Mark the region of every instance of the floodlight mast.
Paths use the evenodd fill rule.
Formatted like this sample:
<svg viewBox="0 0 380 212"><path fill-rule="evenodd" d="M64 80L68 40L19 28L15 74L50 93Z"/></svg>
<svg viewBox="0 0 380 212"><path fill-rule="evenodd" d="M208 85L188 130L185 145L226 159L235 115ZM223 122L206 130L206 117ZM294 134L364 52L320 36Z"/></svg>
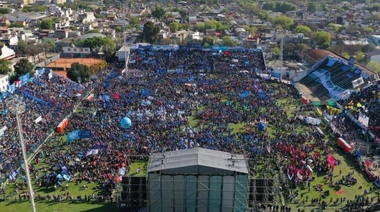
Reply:
<svg viewBox="0 0 380 212"><path fill-rule="evenodd" d="M33 212L36 212L36 208L34 200L34 194L32 186L31 181L29 170L28 162L26 154L26 150L23 137L22 126L20 115L21 114L25 112L26 105L25 104L21 99L15 98L14 100L10 102L10 105L9 110L16 115L17 125L20 143L21 145L23 159L26 176L27 184L29 192L30 200Z"/></svg>

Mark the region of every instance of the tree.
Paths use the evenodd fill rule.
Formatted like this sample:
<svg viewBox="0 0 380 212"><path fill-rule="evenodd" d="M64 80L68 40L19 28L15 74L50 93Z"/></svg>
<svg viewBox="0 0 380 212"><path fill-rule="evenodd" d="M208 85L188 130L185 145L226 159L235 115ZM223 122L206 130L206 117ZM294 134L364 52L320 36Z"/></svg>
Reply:
<svg viewBox="0 0 380 212"><path fill-rule="evenodd" d="M14 66L14 74L16 77L17 78L28 73L30 73L31 77L34 76L35 71L35 67L33 63L29 62L29 60L25 58L21 58Z"/></svg>
<svg viewBox="0 0 380 212"><path fill-rule="evenodd" d="M195 32L196 31L203 32L205 31L205 24L203 23L197 23L194 27Z"/></svg>
<svg viewBox="0 0 380 212"><path fill-rule="evenodd" d="M166 10L165 12L164 8L161 7L157 7L156 9L155 7L155 11L154 9L151 14L152 14L152 16L160 20L165 17L166 13Z"/></svg>
<svg viewBox="0 0 380 212"><path fill-rule="evenodd" d="M341 54L342 57L347 59L351 56L345 51L342 51Z"/></svg>
<svg viewBox="0 0 380 212"><path fill-rule="evenodd" d="M179 27L179 23L175 22L173 22L169 24L169 27L171 32L175 32L178 31Z"/></svg>
<svg viewBox="0 0 380 212"><path fill-rule="evenodd" d="M269 18L270 22L275 25L276 25L276 28L289 29L294 23L293 19L290 18L284 15L279 15L281 16L271 17Z"/></svg>
<svg viewBox="0 0 380 212"><path fill-rule="evenodd" d="M302 33L307 34L311 32L311 30L308 26L300 25L301 26L297 26L295 30L297 33Z"/></svg>
<svg viewBox="0 0 380 212"><path fill-rule="evenodd" d="M258 29L256 28L258 27L252 26L245 26L244 29L248 32L249 32L252 37L254 37Z"/></svg>
<svg viewBox="0 0 380 212"><path fill-rule="evenodd" d="M373 33L374 31L375 30L371 27L364 27L362 30L364 33L369 34Z"/></svg>
<svg viewBox="0 0 380 212"><path fill-rule="evenodd" d="M373 44L371 43L366 45L362 48L363 53L364 52L370 52L375 50L376 48L377 47Z"/></svg>
<svg viewBox="0 0 380 212"><path fill-rule="evenodd" d="M306 44L300 43L302 44L297 44L296 49L297 50L303 52L301 51L305 51L309 49L309 48Z"/></svg>
<svg viewBox="0 0 380 212"><path fill-rule="evenodd" d="M277 47L273 47L275 48L271 48L270 51L275 54L278 55L280 55L281 52L279 48Z"/></svg>
<svg viewBox="0 0 380 212"><path fill-rule="evenodd" d="M310 13L315 13L317 9L317 6L315 2L312 2L308 4L307 11Z"/></svg>
<svg viewBox="0 0 380 212"><path fill-rule="evenodd" d="M81 64L77 62L75 63L73 63L69 69L67 71L67 77L73 81L77 82L78 83L83 83L88 82L89 79L91 74L90 72L90 68L86 65Z"/></svg>
<svg viewBox="0 0 380 212"><path fill-rule="evenodd" d="M136 28L140 28L140 22L139 17L135 16L133 17L131 17L129 21L129 24L134 27Z"/></svg>
<svg viewBox="0 0 380 212"><path fill-rule="evenodd" d="M27 44L24 40L20 40L17 45L19 50L22 54L26 54Z"/></svg>
<svg viewBox="0 0 380 212"><path fill-rule="evenodd" d="M223 44L224 46L235 47L233 46L238 46L238 42L231 37L229 36L224 36L222 38Z"/></svg>
<svg viewBox="0 0 380 212"><path fill-rule="evenodd" d="M374 21L380 21L380 13L376 13L372 15L370 19Z"/></svg>
<svg viewBox="0 0 380 212"><path fill-rule="evenodd" d="M365 60L365 54L361 51L359 51L356 55L355 60L359 63L363 63Z"/></svg>
<svg viewBox="0 0 380 212"><path fill-rule="evenodd" d="M158 35L160 30L158 26L157 26L152 22L149 21L144 24L143 35L143 39L147 42L152 44L158 39Z"/></svg>
<svg viewBox="0 0 380 212"><path fill-rule="evenodd" d="M209 20L205 21L204 25L205 29L214 29L218 31L222 29L223 25L218 21L214 20Z"/></svg>
<svg viewBox="0 0 380 212"><path fill-rule="evenodd" d="M40 23L40 29L51 29L53 28L53 24L54 24L53 20L49 19L44 19L46 20L42 20Z"/></svg>
<svg viewBox="0 0 380 212"><path fill-rule="evenodd" d="M95 33L100 33L102 32L98 29L91 29L93 30L89 30L85 32L86 34Z"/></svg>
<svg viewBox="0 0 380 212"><path fill-rule="evenodd" d="M367 64L367 68L375 72L380 72L380 64L375 61L371 61Z"/></svg>
<svg viewBox="0 0 380 212"><path fill-rule="evenodd" d="M11 73L12 71L11 67L10 67L12 63L8 60L3 59L1 60L0 61L0 74L5 75L7 75Z"/></svg>
<svg viewBox="0 0 380 212"><path fill-rule="evenodd" d="M203 43L204 46L206 44L211 46L215 44L215 38L211 36L205 36L203 39L202 43Z"/></svg>
<svg viewBox="0 0 380 212"><path fill-rule="evenodd" d="M268 16L268 12L264 10L260 10L262 11L258 12L257 16L258 16L260 20L267 20Z"/></svg>
<svg viewBox="0 0 380 212"><path fill-rule="evenodd" d="M6 8L0 8L0 14L8 14L10 11Z"/></svg>
<svg viewBox="0 0 380 212"><path fill-rule="evenodd" d="M332 38L331 34L325 31L321 31L317 32L314 36L314 42L319 45L321 45L325 48L329 47L331 40L331 36Z"/></svg>
<svg viewBox="0 0 380 212"><path fill-rule="evenodd" d="M335 31L333 32L338 32L340 28L337 24L333 23L330 23L327 25L330 29L331 28Z"/></svg>
<svg viewBox="0 0 380 212"><path fill-rule="evenodd" d="M116 45L114 41L111 38L107 37L95 36L97 37L93 37L87 38L83 40L78 40L76 44L76 46L85 47L89 47L92 51L93 54L97 54L102 50L106 57L106 58L110 58L113 54L116 47Z"/></svg>

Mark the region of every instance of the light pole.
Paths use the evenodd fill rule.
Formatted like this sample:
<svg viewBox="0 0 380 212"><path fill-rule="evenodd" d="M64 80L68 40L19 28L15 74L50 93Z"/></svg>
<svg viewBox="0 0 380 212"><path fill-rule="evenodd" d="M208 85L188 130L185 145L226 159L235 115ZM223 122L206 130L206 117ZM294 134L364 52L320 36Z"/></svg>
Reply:
<svg viewBox="0 0 380 212"><path fill-rule="evenodd" d="M281 32L281 37L280 52L280 82L282 82L283 72L283 48L284 36L284 32Z"/></svg>
<svg viewBox="0 0 380 212"><path fill-rule="evenodd" d="M21 114L25 112L25 108L26 106L24 102L20 99L16 98L12 100L11 99L9 110L16 115L17 125L20 143L21 145L23 159L26 176L27 184L30 196L30 200L33 212L36 212L36 209L34 199L34 194L31 182L28 163L26 154L26 150L23 137L22 127L21 120L19 116Z"/></svg>

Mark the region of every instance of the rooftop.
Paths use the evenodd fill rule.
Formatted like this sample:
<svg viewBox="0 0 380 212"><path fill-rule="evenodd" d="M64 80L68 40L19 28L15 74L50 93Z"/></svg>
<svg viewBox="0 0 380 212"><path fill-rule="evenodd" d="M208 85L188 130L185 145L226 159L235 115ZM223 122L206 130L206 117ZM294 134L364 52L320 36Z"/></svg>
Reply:
<svg viewBox="0 0 380 212"><path fill-rule="evenodd" d="M173 174L177 173L186 174L231 174L235 172L243 173L248 174L247 164L243 155L238 155L220 151L206 149L200 148L194 148L190 149L176 151L172 151L163 153L155 153L150 156L150 161L148 165L148 172L152 172L159 171L164 174Z"/></svg>

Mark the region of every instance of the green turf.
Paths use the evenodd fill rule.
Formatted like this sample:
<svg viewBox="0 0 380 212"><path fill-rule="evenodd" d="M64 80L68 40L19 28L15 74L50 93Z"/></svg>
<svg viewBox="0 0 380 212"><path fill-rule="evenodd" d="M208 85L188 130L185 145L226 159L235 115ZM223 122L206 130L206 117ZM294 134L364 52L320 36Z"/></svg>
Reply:
<svg viewBox="0 0 380 212"><path fill-rule="evenodd" d="M134 161L131 165L130 163L130 170L128 174L128 176L135 177L142 177L147 176L148 162L146 161L139 161L135 162ZM136 170L139 168L140 168L140 172L138 174Z"/></svg>
<svg viewBox="0 0 380 212"><path fill-rule="evenodd" d="M327 173L322 173L317 176L315 180L311 182L311 189L310 193L306 188L298 188L299 192L298 201L294 202L295 201L288 203L294 210L299 208L304 209L309 209L314 208L318 205L313 204L313 206L310 202L311 198L321 198L321 192L314 189L315 185L319 184L323 185L324 190L329 190L331 195L324 199L328 204L327 211L331 210L335 210L341 208L344 204L333 204L337 198L345 198L348 200L354 200L356 195L363 195L366 188L369 191L370 186L374 188L374 184L365 179L362 173L357 171L353 164L351 159L346 156L338 150L339 151L333 154L335 158L341 160L342 162L340 165L336 166L333 172L333 182L339 181L343 175L347 175L349 172L354 171L353 177L357 179L357 183L355 185L348 187L343 185L341 189L344 193L342 194L336 194L334 189L329 187L324 177ZM304 204L302 202L303 198L305 200L307 195L309 198L309 202ZM367 195L369 198L377 195L373 192ZM333 203L329 204L332 197ZM339 175L339 171L343 171L341 175Z"/></svg>
<svg viewBox="0 0 380 212"><path fill-rule="evenodd" d="M101 204L97 203L82 203L60 202L55 202L45 200L47 201L36 201L36 210L39 212L103 212L108 211L106 212L116 211L116 203L105 203ZM12 201L0 202L0 210L6 212L27 212L31 211L31 205L29 201L17 202L13 200Z"/></svg>

